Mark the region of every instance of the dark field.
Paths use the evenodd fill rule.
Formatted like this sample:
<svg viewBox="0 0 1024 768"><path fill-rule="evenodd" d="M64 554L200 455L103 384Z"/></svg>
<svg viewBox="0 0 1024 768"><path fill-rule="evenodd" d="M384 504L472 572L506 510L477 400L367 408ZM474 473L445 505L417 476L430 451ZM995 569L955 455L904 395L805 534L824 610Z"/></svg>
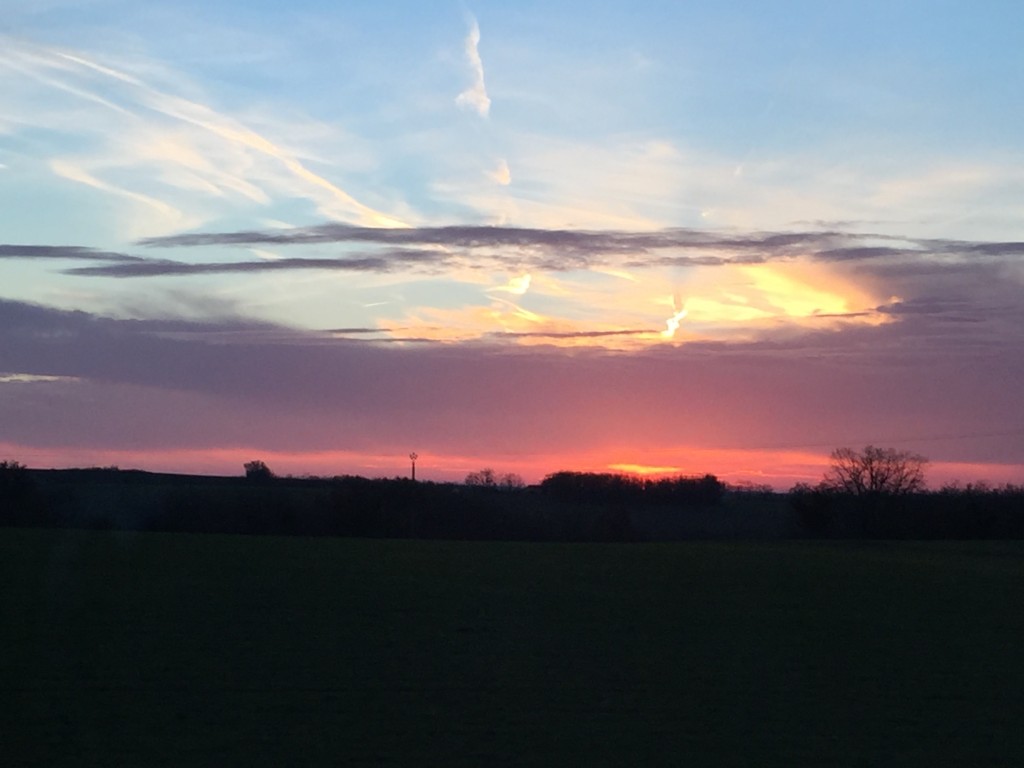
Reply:
<svg viewBox="0 0 1024 768"><path fill-rule="evenodd" d="M0 692L3 765L238 765L458 765L1017 766L1024 762L1024 543L853 543L519 544L321 539L0 529Z"/></svg>

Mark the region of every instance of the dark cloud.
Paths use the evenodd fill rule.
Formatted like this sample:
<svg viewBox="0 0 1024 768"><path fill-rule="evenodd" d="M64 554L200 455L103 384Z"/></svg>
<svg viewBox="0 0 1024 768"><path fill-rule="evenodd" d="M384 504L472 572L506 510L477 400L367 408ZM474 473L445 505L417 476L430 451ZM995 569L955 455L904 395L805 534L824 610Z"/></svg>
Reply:
<svg viewBox="0 0 1024 768"><path fill-rule="evenodd" d="M510 339L525 338L572 339L577 338L583 339L592 338L634 336L645 336L657 334L662 329L623 329L621 330L586 331L562 332L501 332L490 334L491 338L506 338Z"/></svg>
<svg viewBox="0 0 1024 768"><path fill-rule="evenodd" d="M82 276L97 276L123 278L267 272L309 270L371 272L384 273L400 267L418 266L424 268L442 264L448 259L442 252L419 249L390 249L372 254L354 254L333 258L290 258L226 262L185 262L162 259L158 260L136 260L125 263L106 264L101 266L79 267L65 270L64 274Z"/></svg>
<svg viewBox="0 0 1024 768"><path fill-rule="evenodd" d="M999 242L989 241L984 242L946 239L923 239L919 241L922 247L933 253L973 255L996 257L1024 256L1024 242L1010 241Z"/></svg>
<svg viewBox="0 0 1024 768"><path fill-rule="evenodd" d="M767 263L770 259L758 254L750 253L748 254L729 257L711 256L651 256L643 258L624 260L620 265L629 269L641 269L655 267L684 267L738 265L746 265ZM783 256L775 259L775 261L785 260Z"/></svg>
<svg viewBox="0 0 1024 768"><path fill-rule="evenodd" d="M234 262L190 263L166 260L151 260L119 264L73 268L65 270L64 274L80 276L128 278L144 277L245 273L309 270L374 272L388 272L398 263L426 263L426 259L420 258L398 259L379 256L337 259L299 258Z"/></svg>
<svg viewBox="0 0 1024 768"><path fill-rule="evenodd" d="M737 232L675 228L654 231L541 229L500 226L457 226L390 229L329 224L285 230L193 234L147 239L139 244L152 247L190 247L216 245L296 245L365 243L403 247L432 246L444 249L424 261L467 260L476 263L559 271L606 266L631 268L713 266L732 264L752 264L803 258L827 262L883 262L893 264L929 264L938 260L982 258L1003 259L1024 255L1024 242L981 242L903 237L873 233L844 232L836 228L798 232Z"/></svg>
<svg viewBox="0 0 1024 768"><path fill-rule="evenodd" d="M458 249L513 248L557 250L561 252L598 254L619 253L632 254L666 250L712 249L734 252L758 251L764 259L796 254L812 254L824 260L868 259L890 256L923 256L946 253L1004 256L1024 254L1024 242L987 242L903 237L876 233L857 233L833 229L798 232L738 232L676 228L653 231L547 229L500 226L456 226L397 228L374 228L332 223L316 226L278 230L188 234L144 239L138 244L150 247L190 247L220 245L299 245L361 242L397 246L440 246ZM899 247L876 245L885 241L901 243Z"/></svg>
<svg viewBox="0 0 1024 768"><path fill-rule="evenodd" d="M29 245L0 244L0 259L59 259L118 262L137 262L146 260L141 257L77 246Z"/></svg>
<svg viewBox="0 0 1024 768"><path fill-rule="evenodd" d="M822 250L815 253L816 258L823 261L857 261L890 258L915 257L921 255L921 251L903 248L897 248L881 246L848 246L846 247Z"/></svg>
<svg viewBox="0 0 1024 768"><path fill-rule="evenodd" d="M825 244L846 236L833 232L723 234L695 229L679 228L651 231L538 229L501 226L454 226L407 228L371 228L332 223L318 226L280 230L190 234L144 239L138 244L153 247L190 247L216 245L290 245L361 242L403 246L414 245L431 245L465 249L494 248L538 248L601 254L688 248L761 249L772 251Z"/></svg>
<svg viewBox="0 0 1024 768"><path fill-rule="evenodd" d="M834 230L795 232L734 232L678 228L655 231L537 229L499 226L461 226L401 228L373 228L334 223L317 226L279 230L187 234L141 240L139 245L163 248L192 248L210 246L340 247L342 254L277 259L204 262L145 258L72 246L0 246L0 257L86 260L104 263L67 269L64 273L77 276L131 278L305 270L380 272L410 270L429 273L449 267L489 269L564 271L606 267L630 268L718 266L804 259L853 265L864 264L928 271L962 263L1015 260L1024 254L1024 243L902 238L888 235L851 233ZM363 250L344 250L359 243Z"/></svg>
<svg viewBox="0 0 1024 768"><path fill-rule="evenodd" d="M819 230L848 230L865 227L875 227L892 224L891 221L876 219L835 219L831 220L819 219L814 220L797 220L790 223L794 226L803 227L812 227Z"/></svg>
<svg viewBox="0 0 1024 768"><path fill-rule="evenodd" d="M949 302L933 299L922 299L924 300L898 301L877 307L876 311L885 314L895 316L926 315L932 315L948 311ZM968 306L966 302L962 302L963 305Z"/></svg>
<svg viewBox="0 0 1024 768"><path fill-rule="evenodd" d="M247 334L287 333L294 337L297 332L281 326L254 320L234 317L200 320L174 317L141 319L121 319L101 316L78 310L67 310L0 298L0 336L6 343L63 343L70 339L101 337L113 338L188 335L206 338L227 334L240 338Z"/></svg>

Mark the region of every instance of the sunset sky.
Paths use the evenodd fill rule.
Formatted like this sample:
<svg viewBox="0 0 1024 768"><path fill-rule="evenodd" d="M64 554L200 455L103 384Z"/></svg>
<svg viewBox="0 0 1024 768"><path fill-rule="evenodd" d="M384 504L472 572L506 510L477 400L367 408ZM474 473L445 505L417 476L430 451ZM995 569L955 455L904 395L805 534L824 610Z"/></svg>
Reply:
<svg viewBox="0 0 1024 768"><path fill-rule="evenodd" d="M856 2L435 2L3 0L0 18L0 456L39 466L104 466L241 475L243 461L260 457L280 474L406 475L412 450L422 479L450 480L486 466L534 481L562 469L705 473L782 488L820 478L832 448L873 443L925 454L930 482L1024 480L1024 3L863 0Z"/></svg>

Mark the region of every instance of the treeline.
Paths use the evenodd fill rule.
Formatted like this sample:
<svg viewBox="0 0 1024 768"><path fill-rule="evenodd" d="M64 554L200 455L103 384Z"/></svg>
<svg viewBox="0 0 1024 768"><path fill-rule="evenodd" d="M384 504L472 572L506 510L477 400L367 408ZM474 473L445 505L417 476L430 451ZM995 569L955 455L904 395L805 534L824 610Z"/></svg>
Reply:
<svg viewBox="0 0 1024 768"><path fill-rule="evenodd" d="M693 507L718 505L726 486L714 476L709 474L697 478L683 477L652 479L620 474L561 471L547 476L540 485L541 490L559 501L575 503L596 503Z"/></svg>
<svg viewBox="0 0 1024 768"><path fill-rule="evenodd" d="M970 484L965 486L951 485L935 491L921 491L914 493L850 493L822 486L798 485L787 494L798 529L804 536L818 538L917 539L1024 539L1024 487L1010 484L995 487L984 484Z"/></svg>
<svg viewBox="0 0 1024 768"><path fill-rule="evenodd" d="M181 532L481 540L567 541L627 541L652 538L650 525L636 525L644 510L655 509L672 518L698 512L711 517L725 487L711 476L648 485L616 476L579 473L555 473L538 486L526 487L520 483L459 484L346 476L330 478L275 477L263 464L246 466L246 477L183 476L106 468L71 470L30 470L11 462L0 468L0 525L70 527ZM672 526L661 525L660 530L672 532Z"/></svg>
<svg viewBox="0 0 1024 768"><path fill-rule="evenodd" d="M0 525L214 533L473 540L564 541L641 541L710 538L757 539L799 538L902 539L1024 538L1024 486L969 486L906 494L855 494L819 486L798 486L788 493L772 493L770 489L729 487L712 475L655 479L603 473L557 472L531 487L505 483L462 484L354 477L310 478L275 477L269 472L251 472L248 477L185 476L108 468L73 470L30 470L14 462L0 462Z"/></svg>

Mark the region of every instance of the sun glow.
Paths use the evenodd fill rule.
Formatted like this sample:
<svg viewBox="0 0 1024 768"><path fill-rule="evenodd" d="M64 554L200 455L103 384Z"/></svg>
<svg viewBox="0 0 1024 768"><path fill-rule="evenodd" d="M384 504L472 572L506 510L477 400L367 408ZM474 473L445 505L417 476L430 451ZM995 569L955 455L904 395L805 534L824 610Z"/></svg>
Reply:
<svg viewBox="0 0 1024 768"><path fill-rule="evenodd" d="M650 476L676 474L682 471L680 467L672 466L652 466L640 464L635 464L624 463L620 464L612 464L608 465L608 469L618 472L643 476Z"/></svg>
<svg viewBox="0 0 1024 768"><path fill-rule="evenodd" d="M867 308L871 303L870 299L849 283L841 284L824 270L810 265L778 266L754 265L739 268L740 272L749 282L753 293L764 302L786 317L796 318L818 316L842 316Z"/></svg>

